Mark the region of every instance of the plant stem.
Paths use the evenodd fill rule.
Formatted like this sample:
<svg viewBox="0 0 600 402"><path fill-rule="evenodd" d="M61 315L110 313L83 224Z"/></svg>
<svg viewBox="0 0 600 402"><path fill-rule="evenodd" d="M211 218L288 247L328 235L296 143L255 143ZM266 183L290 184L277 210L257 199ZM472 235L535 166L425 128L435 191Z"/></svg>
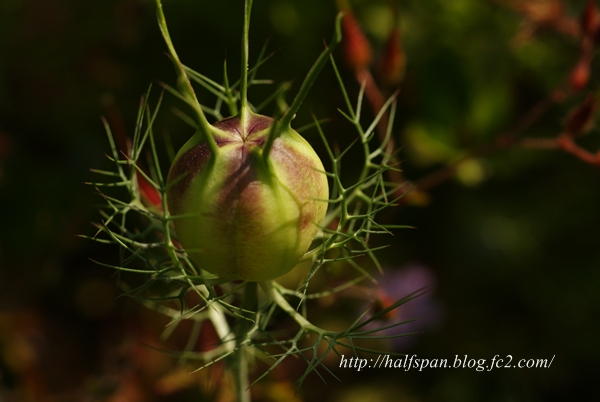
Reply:
<svg viewBox="0 0 600 402"><path fill-rule="evenodd" d="M251 396L249 388L248 373L248 364L246 354L246 350L245 346L241 345L234 355L234 371L236 391L237 399L236 397L237 402L251 402Z"/></svg>
<svg viewBox="0 0 600 402"><path fill-rule="evenodd" d="M281 122L282 126L286 127L290 125L293 118L299 109L301 105L322 69L329 60L329 56L337 45L341 42L341 20L344 14L338 13L336 20L334 33L331 40L327 46L322 52L309 71L298 92L292 104L282 117Z"/></svg>
<svg viewBox="0 0 600 402"><path fill-rule="evenodd" d="M242 130L246 131L249 112L249 109L247 97L248 79L249 57L249 31L250 19L252 4L252 0L245 0L244 24L243 28L242 41L241 64L240 93L241 108L240 109L240 119Z"/></svg>
<svg viewBox="0 0 600 402"><path fill-rule="evenodd" d="M238 402L251 402L251 397L249 387L248 375L247 346L249 339L249 332L253 325L252 321L256 317L248 317L244 318L240 318L235 329L236 341L236 351L234 355L233 371L235 379L237 399ZM258 298L257 293L257 282L247 282L244 288L244 292L242 304L243 309L249 311L256 311Z"/></svg>
<svg viewBox="0 0 600 402"><path fill-rule="evenodd" d="M195 92L190 81L183 65L180 60L178 55L171 40L163 10L161 0L156 0L157 12L157 18L160 30L167 46L178 76L179 89L184 97L192 107L195 113L198 126L198 133L208 146L214 156L218 153L219 148L215 140L212 135L211 127L196 97Z"/></svg>
<svg viewBox="0 0 600 402"><path fill-rule="evenodd" d="M291 105L277 124L276 128L271 130L263 148L263 159L268 159L269 154L275 140L283 131L291 127L291 122L318 76L325 65L328 61L330 55L336 46L340 43L342 38L341 33L341 20L344 13L338 13L335 24L334 34L331 40L327 46L322 52L309 71Z"/></svg>
<svg viewBox="0 0 600 402"><path fill-rule="evenodd" d="M330 333L316 326L310 322L293 308L283 296L279 289L282 286L273 281L266 281L260 283L266 295L276 304L300 325L303 330L307 331L311 331L321 335Z"/></svg>

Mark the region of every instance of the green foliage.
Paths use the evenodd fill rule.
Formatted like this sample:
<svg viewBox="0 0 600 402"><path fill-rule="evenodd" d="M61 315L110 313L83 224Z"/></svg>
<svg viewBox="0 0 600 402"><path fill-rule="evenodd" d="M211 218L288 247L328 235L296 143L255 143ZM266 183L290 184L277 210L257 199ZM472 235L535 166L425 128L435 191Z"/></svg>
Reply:
<svg viewBox="0 0 600 402"><path fill-rule="evenodd" d="M170 317L172 321L165 332L167 336L183 319L195 322L188 345L196 344L201 322L210 321L220 336L219 346L204 352L185 350L178 355L185 360L199 360L201 369L227 358L250 352L271 361L271 367L255 381L261 379L288 357L297 355L306 361L306 370L299 380L301 384L310 372L330 371L322 362L327 354L342 347L358 352L379 352L360 345L363 340L384 339L378 332L401 324L395 323L366 331L363 327L421 294L416 292L377 312L366 311L345 330L336 331L316 326L307 319L309 300L327 297L372 276L357 258L366 256L370 266L382 269L376 256L379 247L369 246L373 234L386 234L402 226L377 224L376 215L397 202L399 185L388 181L386 174L395 168L388 146L395 112L394 94L365 129L362 116L364 87L355 103L351 99L331 53L340 38L338 17L334 37L308 74L290 107L282 111L281 124L289 124L321 69L330 60L347 108L339 111L356 132L357 138L344 150L336 151L329 143L320 120L315 115L313 124L322 139L333 171L326 172L331 182L330 208L312 247L299 263L309 262L310 270L297 289L288 289L275 281L261 282L258 290L255 283L226 282L191 262L173 230L173 217L169 215L166 200L168 186L165 179L165 165L160 161L158 148L166 145L157 143L155 122L161 108L164 91L159 96L153 108L150 104L151 87L142 99L131 147L125 155L118 149L109 125L105 125L111 147L110 159L114 164L114 171L94 171L106 177L109 181L92 183L106 203L101 210L103 218L96 235L87 237L97 242L118 245L122 251L120 265L99 264L123 273L137 273L146 279L131 289L126 282L120 282L125 294L139 299L146 305ZM194 113L190 116L177 108L176 115L195 129L207 124L205 112L217 118L245 109L246 88L271 82L255 79L258 68L268 59L264 47L257 60L244 78L229 85L226 63L221 84L182 64L174 50L159 3L159 23L178 73L178 89L163 83L165 91L179 99ZM354 278L332 289L325 289L316 293L308 291L311 280L326 264L344 263L347 268L355 271ZM351 148L359 148L363 162L357 180L351 184L344 184L342 164ZM279 308L294 320L298 329L289 339L276 335L281 329L281 320L275 313ZM214 106L201 105L197 100L192 82L215 97ZM374 131L384 115L390 116L384 140L378 143ZM282 104L286 86L278 89L254 110L261 108L270 100ZM120 197L110 195L103 189L113 187L127 189ZM147 197L148 192L158 194L161 203L151 203ZM187 301L189 293L195 294L199 302L190 306ZM305 346L306 337L311 334L317 335L312 346ZM142 156L148 156L151 165L145 170Z"/></svg>

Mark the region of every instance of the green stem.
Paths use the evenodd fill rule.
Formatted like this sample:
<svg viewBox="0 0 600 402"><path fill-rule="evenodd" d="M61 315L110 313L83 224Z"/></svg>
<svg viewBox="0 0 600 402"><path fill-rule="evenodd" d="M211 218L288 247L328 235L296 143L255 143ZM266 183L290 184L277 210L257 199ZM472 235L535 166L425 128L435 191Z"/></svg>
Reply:
<svg viewBox="0 0 600 402"><path fill-rule="evenodd" d="M166 43L174 65L178 75L178 82L182 94L192 107L196 115L198 126L198 133L206 143L214 156L218 154L219 148L215 140L212 135L211 127L196 97L195 92L183 65L180 60L171 40L163 10L161 0L156 0L157 10L157 17L159 26L163 37Z"/></svg>
<svg viewBox="0 0 600 402"><path fill-rule="evenodd" d="M256 316L251 317L246 314L247 318L240 318L235 329L236 341L236 351L234 355L234 361L233 366L236 386L237 402L251 402L248 377L249 372L248 367L247 352L247 344L249 340L249 334ZM242 304L242 309L248 311L256 311L258 302L257 287L257 282L247 282L244 288L244 292Z"/></svg>
<svg viewBox="0 0 600 402"><path fill-rule="evenodd" d="M227 98L227 102L230 112L230 116L234 116L238 114L237 103L233 95L229 82L227 68L227 62L225 59L224 66L224 81L225 93Z"/></svg>
<svg viewBox="0 0 600 402"><path fill-rule="evenodd" d="M275 140L282 132L291 127L291 122L311 88L322 69L328 61L330 55L334 49L341 41L341 20L344 14L339 12L336 19L334 35L328 45L322 52L309 71L291 105L277 124L276 128L271 130L263 148L263 157L267 159L271 150Z"/></svg>
<svg viewBox="0 0 600 402"><path fill-rule="evenodd" d="M241 126L244 131L246 131L250 111L247 98L248 80L249 58L249 33L250 19L252 4L252 0L245 0L244 24L243 29L242 41L241 64L240 98L241 103L240 118Z"/></svg>
<svg viewBox="0 0 600 402"><path fill-rule="evenodd" d="M239 349L235 352L234 359L234 371L237 400L237 402L251 402L251 396L249 388L248 373L248 363L246 354L246 350L245 346L239 346Z"/></svg>
<svg viewBox="0 0 600 402"><path fill-rule="evenodd" d="M259 282L263 290L268 297L272 301L292 318L305 331L311 331L321 335L330 333L314 325L292 307L281 293L282 286L273 281Z"/></svg>

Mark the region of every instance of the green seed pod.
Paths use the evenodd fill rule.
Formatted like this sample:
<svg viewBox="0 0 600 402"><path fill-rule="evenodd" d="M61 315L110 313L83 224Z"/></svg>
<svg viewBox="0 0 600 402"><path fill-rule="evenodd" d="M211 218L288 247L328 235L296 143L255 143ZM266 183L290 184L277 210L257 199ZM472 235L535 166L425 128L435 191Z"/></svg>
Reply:
<svg viewBox="0 0 600 402"><path fill-rule="evenodd" d="M167 200L170 213L175 216L174 223L178 239L192 260L201 268L225 279L234 280L263 281L277 278L292 269L306 252L315 236L327 210L328 184L322 163L312 147L293 129L285 129L274 141L267 157L263 156L263 149L275 120L261 115L249 114L245 125L241 124L239 116L218 121L211 130L219 151L214 156L208 145L197 133L179 151L169 171Z"/></svg>

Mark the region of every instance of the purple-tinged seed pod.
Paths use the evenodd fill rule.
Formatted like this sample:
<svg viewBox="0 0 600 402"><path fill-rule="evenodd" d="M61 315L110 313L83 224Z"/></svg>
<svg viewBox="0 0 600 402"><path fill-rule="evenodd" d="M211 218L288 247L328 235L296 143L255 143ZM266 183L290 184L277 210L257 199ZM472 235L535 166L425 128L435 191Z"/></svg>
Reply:
<svg viewBox="0 0 600 402"><path fill-rule="evenodd" d="M170 213L173 217L177 237L191 259L201 268L222 278L230 280L264 281L276 278L290 271L305 254L318 231L327 209L328 183L322 163L310 144L292 129L285 129L274 141L266 159L263 155L263 147L275 121L269 117L249 113L244 129L239 117L230 117L215 123L211 130L219 151L213 156L208 145L198 134L191 138L179 151L169 172L167 200Z"/></svg>

